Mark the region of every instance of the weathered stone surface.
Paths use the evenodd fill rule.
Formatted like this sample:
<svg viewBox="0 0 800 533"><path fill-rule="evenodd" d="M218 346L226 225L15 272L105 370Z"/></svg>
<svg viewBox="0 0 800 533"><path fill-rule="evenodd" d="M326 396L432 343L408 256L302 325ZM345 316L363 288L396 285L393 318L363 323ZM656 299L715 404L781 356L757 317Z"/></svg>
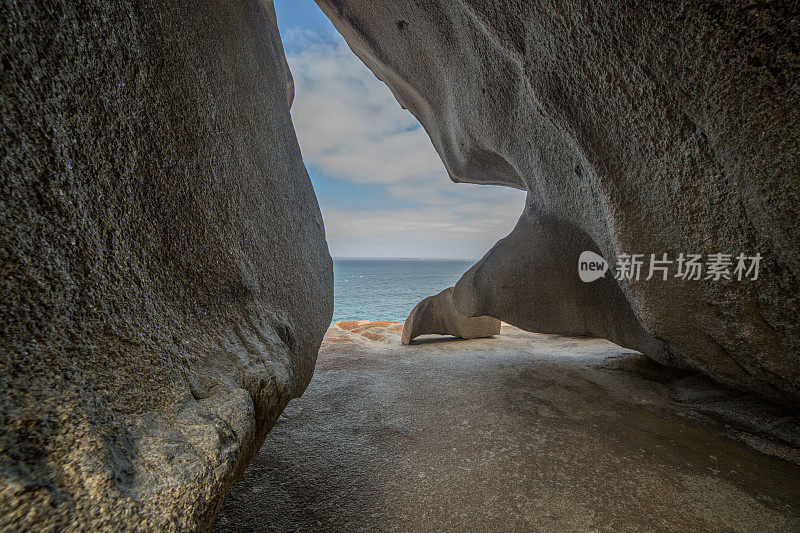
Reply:
<svg viewBox="0 0 800 533"><path fill-rule="evenodd" d="M361 324L358 328L385 335L381 352L361 335L332 325L323 342L315 374L303 397L290 403L242 479L228 491L213 529L220 532L285 531L524 531L796 531L800 526L800 416L795 409L774 407L758 396L726 388L692 372L661 367L638 354L604 340L529 333L504 324L498 338L456 342L415 343L401 348L395 325Z"/></svg>
<svg viewBox="0 0 800 533"><path fill-rule="evenodd" d="M436 295L425 298L415 306L405 321L402 332L402 344L409 344L418 336L429 334L450 335L464 339L470 339L495 336L500 333L501 322L497 319L487 316L481 316L467 317L453 308L453 287L449 287Z"/></svg>
<svg viewBox="0 0 800 533"><path fill-rule="evenodd" d="M2 77L0 102L3 141L0 156L0 344L0 530L190 530L207 528L225 488L241 473L290 398L300 395L312 375L316 354L332 313L332 270L318 207L300 155L289 114L292 87L270 1L213 1L167 2L124 0L117 2L3 2L0 8Z"/></svg>
<svg viewBox="0 0 800 533"><path fill-rule="evenodd" d="M316 0L352 48L424 126L454 181L505 185L528 190L527 203L517 228L456 284L455 307L468 316L487 314L534 331L599 335L640 350L661 362L697 369L725 383L795 402L800 399L800 246L800 159L799 14L797 3L545 2L451 0L397 1ZM762 254L761 274L756 281L601 281L585 285L577 279L577 258L583 250L597 251L613 264L621 253L657 254Z"/></svg>
<svg viewBox="0 0 800 533"><path fill-rule="evenodd" d="M334 342L338 339L346 340L347 342L351 342L353 337L348 334L355 334L360 336L363 340L383 342L394 332L403 330L403 323L392 321L352 320L338 322L328 329L326 336L327 342ZM335 333L341 333L344 335L338 335Z"/></svg>

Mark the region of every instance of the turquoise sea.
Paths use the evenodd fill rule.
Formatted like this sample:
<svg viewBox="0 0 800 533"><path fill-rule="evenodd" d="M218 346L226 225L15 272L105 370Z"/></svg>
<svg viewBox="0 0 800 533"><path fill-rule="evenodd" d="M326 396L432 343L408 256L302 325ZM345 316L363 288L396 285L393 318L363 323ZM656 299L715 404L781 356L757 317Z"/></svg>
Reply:
<svg viewBox="0 0 800 533"><path fill-rule="evenodd" d="M345 320L391 320L404 321L415 305L421 300L455 284L462 274L475 264L475 260L415 259L353 259L334 259L334 307L333 322Z"/></svg>

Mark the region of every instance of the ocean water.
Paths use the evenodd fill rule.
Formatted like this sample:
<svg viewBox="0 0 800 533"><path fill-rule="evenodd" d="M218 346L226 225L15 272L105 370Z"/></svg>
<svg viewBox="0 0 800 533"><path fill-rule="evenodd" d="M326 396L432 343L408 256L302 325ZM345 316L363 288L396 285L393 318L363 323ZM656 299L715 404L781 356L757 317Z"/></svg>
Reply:
<svg viewBox="0 0 800 533"><path fill-rule="evenodd" d="M456 283L463 273L475 264L475 260L401 259L334 259L334 307L333 322L345 320L391 320L404 321L415 305L424 298L435 294Z"/></svg>

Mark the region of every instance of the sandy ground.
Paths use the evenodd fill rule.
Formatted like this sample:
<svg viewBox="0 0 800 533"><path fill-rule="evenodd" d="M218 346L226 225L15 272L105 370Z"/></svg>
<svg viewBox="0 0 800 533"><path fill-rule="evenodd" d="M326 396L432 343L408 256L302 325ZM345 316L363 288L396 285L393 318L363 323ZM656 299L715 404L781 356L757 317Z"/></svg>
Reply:
<svg viewBox="0 0 800 533"><path fill-rule="evenodd" d="M435 337L402 347L397 323L348 323L330 328L318 360L316 374L304 396L290 404L242 479L229 491L213 529L217 531L562 531L574 530L643 531L800 531L800 422L795 411L783 411L757 399L730 391L692 374L654 366L635 353L604 341L532 334L504 325L500 337L465 341Z"/></svg>

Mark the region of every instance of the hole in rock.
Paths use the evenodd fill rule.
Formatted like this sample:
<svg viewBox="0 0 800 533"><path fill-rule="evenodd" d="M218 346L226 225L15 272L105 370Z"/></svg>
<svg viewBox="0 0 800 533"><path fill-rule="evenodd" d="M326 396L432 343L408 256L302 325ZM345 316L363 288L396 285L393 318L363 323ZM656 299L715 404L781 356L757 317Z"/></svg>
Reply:
<svg viewBox="0 0 800 533"><path fill-rule="evenodd" d="M797 451L763 439L764 432L774 427L799 443L797 414L767 406L688 371L664 368L636 352L597 338L539 334L507 326L493 338L421 337L410 346L400 346L397 325L423 299L452 286L472 264L513 228L524 204L524 193L510 188L451 183L424 130L350 50L311 0L276 0L278 24L296 87L292 116L303 156L320 204L335 273L335 326L329 328L316 361L314 377L302 396L289 403L243 477L226 495L216 525L216 531L461 531L647 529L692 530L700 528L798 530L800 469L785 459ZM521 292L533 309L562 309L567 317L580 316L583 309L557 290L581 281L535 262L519 269L510 258L505 278L489 265L476 276L498 276L496 297ZM318 2L374 46L408 27L399 14L403 2L322 2ZM433 23L424 16L437 2L415 2L415 30L435 41L441 23L469 44L484 13L495 29L502 34L505 23L489 2L444 2L452 13L465 10L458 21L436 9ZM582 233L540 217L539 231L516 231L498 247L533 248L534 258L551 258ZM460 145L473 177L514 176L517 170L487 147ZM543 294L515 290L515 275L532 277L544 270L547 287ZM589 172L575 161L574 174ZM470 33L457 34L463 20ZM542 31L537 18L529 27ZM506 257L496 248L491 258ZM373 35L376 26L389 35ZM413 112L416 102L404 102Z"/></svg>
<svg viewBox="0 0 800 533"><path fill-rule="evenodd" d="M524 206L524 192L502 187L452 183L425 130L409 111L404 110L388 88L358 59L315 4L310 1L276 2L279 27L295 85L295 97L291 112L302 153L321 208L329 249L334 260L335 285L333 322L360 320L404 321L417 303L453 285L496 241L510 232ZM404 19L395 24L401 32L409 26Z"/></svg>

